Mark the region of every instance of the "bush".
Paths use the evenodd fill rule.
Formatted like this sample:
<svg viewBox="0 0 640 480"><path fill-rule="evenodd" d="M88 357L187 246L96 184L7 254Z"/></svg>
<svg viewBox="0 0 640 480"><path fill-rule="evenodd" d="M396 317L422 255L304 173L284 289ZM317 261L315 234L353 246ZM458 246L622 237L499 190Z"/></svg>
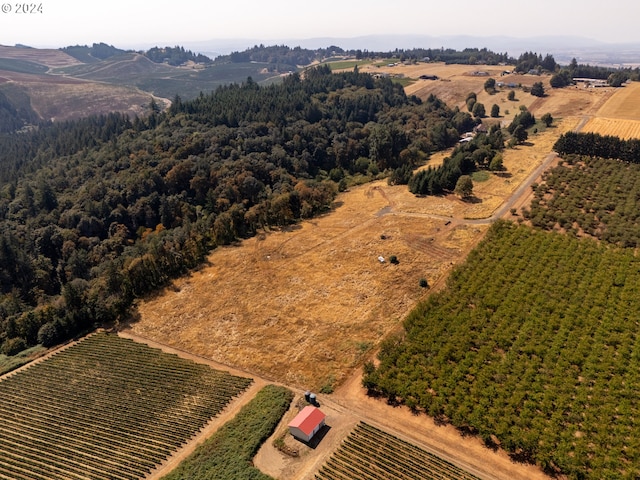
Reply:
<svg viewBox="0 0 640 480"><path fill-rule="evenodd" d="M16 337L5 340L2 346L2 353L8 356L12 356L26 349L27 345L24 339L20 337Z"/></svg>
<svg viewBox="0 0 640 480"><path fill-rule="evenodd" d="M57 322L48 322L41 326L38 332L37 339L38 343L48 348L54 345L58 342L60 338L60 334Z"/></svg>
<svg viewBox="0 0 640 480"><path fill-rule="evenodd" d="M419 281L419 286L422 288L426 288L428 287L428 283L426 279L425 278L421 278Z"/></svg>
<svg viewBox="0 0 640 480"><path fill-rule="evenodd" d="M391 255L389 259L390 263L396 265L394 264L399 264L399 261L396 255Z"/></svg>

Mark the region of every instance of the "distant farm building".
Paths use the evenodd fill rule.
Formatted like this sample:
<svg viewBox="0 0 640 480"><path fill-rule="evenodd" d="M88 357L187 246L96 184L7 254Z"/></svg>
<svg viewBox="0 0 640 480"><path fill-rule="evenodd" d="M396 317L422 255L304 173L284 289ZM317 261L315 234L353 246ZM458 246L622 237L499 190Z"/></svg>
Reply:
<svg viewBox="0 0 640 480"><path fill-rule="evenodd" d="M597 88L607 87L609 86L607 80L600 79L586 78L573 78L573 81L577 83L581 83L585 84L586 87Z"/></svg>
<svg viewBox="0 0 640 480"><path fill-rule="evenodd" d="M313 437L325 424L326 415L317 408L310 405L302 409L294 419L288 425L290 433L296 438L305 442L309 442Z"/></svg>
<svg viewBox="0 0 640 480"><path fill-rule="evenodd" d="M420 75L419 79L426 80L438 80L438 76L434 75L429 75L423 74L425 75Z"/></svg>

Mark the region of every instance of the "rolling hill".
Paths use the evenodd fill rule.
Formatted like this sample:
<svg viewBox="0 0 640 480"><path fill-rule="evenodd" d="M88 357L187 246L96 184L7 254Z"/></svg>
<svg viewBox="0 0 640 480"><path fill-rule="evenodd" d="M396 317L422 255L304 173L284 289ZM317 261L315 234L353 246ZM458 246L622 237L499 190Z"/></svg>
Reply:
<svg viewBox="0 0 640 480"><path fill-rule="evenodd" d="M77 54L78 46L71 50L74 56L68 54L61 50L0 46L0 90L15 109L24 104L26 96L29 109L42 121L75 119L94 114L103 114L114 111L124 112L132 116L146 114L153 98L157 103L166 105L177 95L184 99L194 98L202 92L210 92L222 85L246 80L250 76L258 83L279 77L277 73L269 73L268 64L259 62L219 62L213 65L207 65L191 63L185 66L176 67L163 63L154 63L141 53L118 51L116 55L101 59L88 54L82 55Z"/></svg>

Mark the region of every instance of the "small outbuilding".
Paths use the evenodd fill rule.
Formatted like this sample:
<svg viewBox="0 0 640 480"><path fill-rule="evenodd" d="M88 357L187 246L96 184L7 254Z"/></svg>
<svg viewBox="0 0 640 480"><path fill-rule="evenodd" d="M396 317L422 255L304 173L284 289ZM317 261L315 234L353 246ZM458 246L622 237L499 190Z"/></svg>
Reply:
<svg viewBox="0 0 640 480"><path fill-rule="evenodd" d="M316 407L309 405L302 409L294 419L288 425L290 433L296 438L305 442L309 442L314 435L325 425L325 414Z"/></svg>

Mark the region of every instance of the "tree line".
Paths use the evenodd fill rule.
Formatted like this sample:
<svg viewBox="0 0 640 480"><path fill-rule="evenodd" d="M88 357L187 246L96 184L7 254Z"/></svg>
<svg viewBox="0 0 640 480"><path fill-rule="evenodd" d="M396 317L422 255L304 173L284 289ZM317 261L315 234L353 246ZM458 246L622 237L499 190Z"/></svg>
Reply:
<svg viewBox="0 0 640 480"><path fill-rule="evenodd" d="M559 155L577 155L613 159L617 159L632 163L640 163L640 140L636 139L623 140L616 136L608 135L602 135L595 133L588 133L566 132L559 137L553 148Z"/></svg>

